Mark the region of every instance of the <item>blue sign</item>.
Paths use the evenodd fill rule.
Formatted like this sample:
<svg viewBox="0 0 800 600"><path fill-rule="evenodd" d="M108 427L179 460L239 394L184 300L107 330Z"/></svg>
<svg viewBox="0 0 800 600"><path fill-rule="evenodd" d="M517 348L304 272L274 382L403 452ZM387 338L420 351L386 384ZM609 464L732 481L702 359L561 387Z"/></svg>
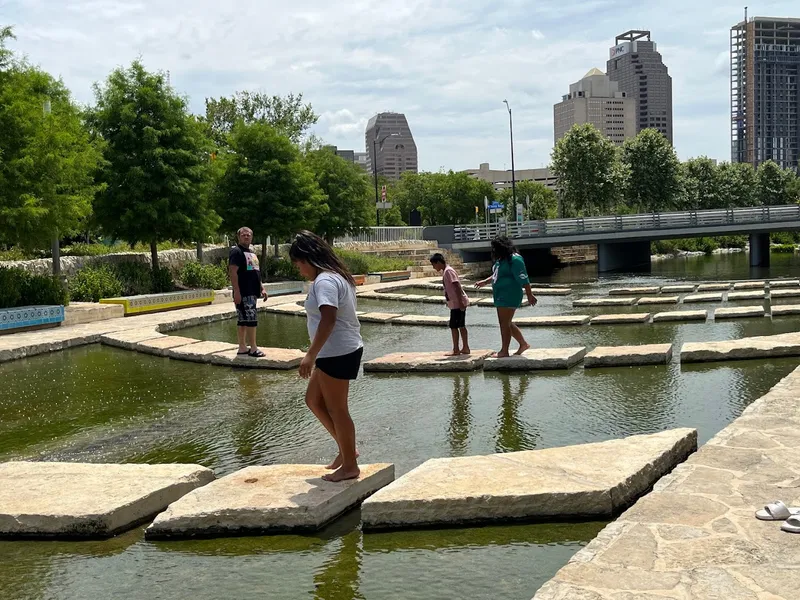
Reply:
<svg viewBox="0 0 800 600"><path fill-rule="evenodd" d="M490 209L503 209L504 205L499 202L495 201L488 205L489 210Z"/></svg>

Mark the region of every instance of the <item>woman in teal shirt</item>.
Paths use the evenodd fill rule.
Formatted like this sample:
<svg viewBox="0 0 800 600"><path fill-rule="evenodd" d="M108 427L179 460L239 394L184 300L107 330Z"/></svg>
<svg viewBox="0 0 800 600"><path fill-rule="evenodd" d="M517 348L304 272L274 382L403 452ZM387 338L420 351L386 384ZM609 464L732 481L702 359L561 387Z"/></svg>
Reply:
<svg viewBox="0 0 800 600"><path fill-rule="evenodd" d="M516 251L510 240L504 236L499 236L492 241L492 258L494 262L492 276L486 279L476 283L476 287L482 287L491 282L493 291L494 305L496 309L501 332L502 348L495 356L501 358L509 356L509 348L512 336L519 344L519 348L515 354L521 354L530 348L521 331L512 321L516 310L521 306L524 288L531 306L536 304L537 300L532 293L524 260Z"/></svg>

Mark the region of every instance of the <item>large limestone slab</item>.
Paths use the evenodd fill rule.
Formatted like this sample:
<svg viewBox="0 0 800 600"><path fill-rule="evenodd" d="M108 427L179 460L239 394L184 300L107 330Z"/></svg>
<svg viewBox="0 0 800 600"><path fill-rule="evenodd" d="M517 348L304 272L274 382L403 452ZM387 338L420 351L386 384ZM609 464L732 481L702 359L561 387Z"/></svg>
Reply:
<svg viewBox="0 0 800 600"><path fill-rule="evenodd" d="M403 352L390 354L364 363L364 372L458 372L478 370L484 366L484 361L492 352L488 350L472 350L471 355L445 356L445 352Z"/></svg>
<svg viewBox="0 0 800 600"><path fill-rule="evenodd" d="M534 296L564 296L572 294L572 289L568 287L562 288L550 287L544 288L536 287L532 287L531 290Z"/></svg>
<svg viewBox="0 0 800 600"><path fill-rule="evenodd" d="M778 280L772 280L768 283L771 289L778 288L793 288L800 287L800 280L796 279L780 279Z"/></svg>
<svg viewBox="0 0 800 600"><path fill-rule="evenodd" d="M684 343L681 350L681 362L703 362L766 358L796 356L800 356L800 334L796 333L768 336L760 336L727 341L707 342Z"/></svg>
<svg viewBox="0 0 800 600"><path fill-rule="evenodd" d="M719 282L717 283L710 283L702 284L698 285L697 290L699 292L724 291L730 290L732 284L729 282Z"/></svg>
<svg viewBox="0 0 800 600"><path fill-rule="evenodd" d="M303 306L296 303L289 303L273 306L266 307L266 312L300 316L305 316L306 312Z"/></svg>
<svg viewBox="0 0 800 600"><path fill-rule="evenodd" d="M147 520L189 492L212 481L215 477L212 471L199 465L183 464L103 464L40 462L9 462L0 464L0 538L97 538L108 537L131 528Z"/></svg>
<svg viewBox="0 0 800 600"><path fill-rule="evenodd" d="M590 325L623 324L636 324L649 322L650 317L650 313L634 313L630 314L609 314L596 316L590 320Z"/></svg>
<svg viewBox="0 0 800 600"><path fill-rule="evenodd" d="M502 358L486 358L483 367L485 371L522 371L568 369L580 362L586 354L586 347L571 347L567 348L543 348L529 349L521 355Z"/></svg>
<svg viewBox="0 0 800 600"><path fill-rule="evenodd" d="M322 475L331 472L318 465L289 465L251 466L219 479L171 504L167 510L159 515L147 529L144 536L149 539L251 535L278 532L316 530L345 512L357 506L362 500L394 480L394 466L390 464L360 465L361 475L358 479L334 483L323 480Z"/></svg>
<svg viewBox="0 0 800 600"><path fill-rule="evenodd" d="M696 284L675 284L671 285L661 286L661 293L690 293L696 291Z"/></svg>
<svg viewBox="0 0 800 600"><path fill-rule="evenodd" d="M761 291L749 291L729 292L727 298L728 301L755 300L760 299L765 299L765 293L762 289Z"/></svg>
<svg viewBox="0 0 800 600"><path fill-rule="evenodd" d="M660 290L660 286L642 286L638 287L618 288L609 290L608 294L614 296L644 296L654 294L658 294Z"/></svg>
<svg viewBox="0 0 800 600"><path fill-rule="evenodd" d="M369 312L364 314L359 315L358 317L361 322L368 323L387 323L394 319L395 319L403 315L396 313Z"/></svg>
<svg viewBox="0 0 800 600"><path fill-rule="evenodd" d="M745 307L737 307L717 308L714 313L715 320L724 319L749 318L760 317L765 317L765 311L763 306L747 306Z"/></svg>
<svg viewBox="0 0 800 600"><path fill-rule="evenodd" d="M472 306L489 307L494 307L494 299L490 297L491 298L487 298L472 302ZM523 298L520 305L521 307L525 307L529 305L529 302L527 298Z"/></svg>
<svg viewBox="0 0 800 600"><path fill-rule="evenodd" d="M573 301L573 307L593 307L616 306L631 306L635 304L637 298L631 297L626 297L624 298L588 298L578 299Z"/></svg>
<svg viewBox="0 0 800 600"><path fill-rule="evenodd" d="M773 299L783 298L800 297L800 289L771 289L770 293L770 297Z"/></svg>
<svg viewBox="0 0 800 600"><path fill-rule="evenodd" d="M672 344L649 344L648 345L626 346L613 346L597 347L586 355L584 359L585 368L602 367L665 364L669 363L672 357Z"/></svg>
<svg viewBox="0 0 800 600"><path fill-rule="evenodd" d="M204 363L210 363L213 354L239 348L236 344L214 341L202 341L165 350L164 355L174 359Z"/></svg>
<svg viewBox="0 0 800 600"><path fill-rule="evenodd" d="M765 281L743 281L734 283L733 288L735 290L757 290L765 288Z"/></svg>
<svg viewBox="0 0 800 600"><path fill-rule="evenodd" d="M781 316L785 316L796 315L800 314L800 305L779 305L771 307L771 313L773 317Z"/></svg>
<svg viewBox="0 0 800 600"><path fill-rule="evenodd" d="M653 322L690 321L706 321L708 317L708 311L704 310L688 310L684 311L670 311L653 314Z"/></svg>
<svg viewBox="0 0 800 600"><path fill-rule="evenodd" d="M657 305L678 304L679 300L679 296L652 296L648 297L642 297L637 301L637 305Z"/></svg>
<svg viewBox="0 0 800 600"><path fill-rule="evenodd" d="M450 317L434 315L404 315L389 321L393 325L399 324L402 325L427 326L448 326Z"/></svg>
<svg viewBox="0 0 800 600"><path fill-rule="evenodd" d="M160 337L141 341L134 344L133 349L139 352L160 356L166 356L166 352L170 349L185 346L201 342L200 340L179 336L165 335Z"/></svg>
<svg viewBox="0 0 800 600"><path fill-rule="evenodd" d="M276 348L263 348L259 348L266 356L257 358L246 355L238 355L238 348L212 354L210 358L210 363L216 365L255 369L290 370L298 367L306 353L298 349Z"/></svg>
<svg viewBox="0 0 800 600"><path fill-rule="evenodd" d="M424 295L414 294L403 294L398 296L398 300L406 302L423 302L428 296Z"/></svg>
<svg viewBox="0 0 800 600"><path fill-rule="evenodd" d="M162 337L164 335L160 333L153 326L149 327L131 329L107 333L99 337L102 344L122 348L128 350L133 350L135 345L139 342L150 339ZM120 305L108 305L117 307Z"/></svg>
<svg viewBox="0 0 800 600"><path fill-rule="evenodd" d="M525 317L514 319L514 323L521 327L539 327L562 326L579 326L587 324L591 318L589 315L564 315L560 316Z"/></svg>
<svg viewBox="0 0 800 600"><path fill-rule="evenodd" d="M422 303L433 304L446 304L446 299L442 296L424 296L421 301Z"/></svg>
<svg viewBox="0 0 800 600"><path fill-rule="evenodd" d="M688 295L683 298L683 304L694 303L721 302L723 298L723 293L699 293L697 294Z"/></svg>
<svg viewBox="0 0 800 600"><path fill-rule="evenodd" d="M397 528L514 520L534 520L585 517L610 517L626 507L697 448L697 435L694 429L677 429L650 435L643 435L598 443L494 455L431 459L376 493L362 505L362 524L368 529Z"/></svg>

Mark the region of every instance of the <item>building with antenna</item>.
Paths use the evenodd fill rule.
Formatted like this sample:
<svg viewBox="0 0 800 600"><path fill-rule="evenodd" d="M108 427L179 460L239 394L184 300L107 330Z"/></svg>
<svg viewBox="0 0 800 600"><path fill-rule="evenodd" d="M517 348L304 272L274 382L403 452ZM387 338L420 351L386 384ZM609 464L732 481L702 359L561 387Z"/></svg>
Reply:
<svg viewBox="0 0 800 600"><path fill-rule="evenodd" d="M764 161L772 160L784 168L798 169L800 158L800 38L800 18L748 17L745 8L745 19L731 28L730 38L731 84L731 162L748 163L756 167Z"/></svg>
<svg viewBox="0 0 800 600"><path fill-rule="evenodd" d="M651 40L651 32L646 30L631 30L617 36L607 63L607 74L612 81L618 82L620 90L635 101L636 133L648 128L657 129L673 144L672 80L657 48L656 43Z"/></svg>

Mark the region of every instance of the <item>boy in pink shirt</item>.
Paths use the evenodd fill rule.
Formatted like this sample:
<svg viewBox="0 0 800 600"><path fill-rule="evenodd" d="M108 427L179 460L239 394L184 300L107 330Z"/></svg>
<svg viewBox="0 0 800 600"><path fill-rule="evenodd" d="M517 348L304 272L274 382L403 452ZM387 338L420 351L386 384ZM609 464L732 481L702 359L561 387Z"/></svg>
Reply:
<svg viewBox="0 0 800 600"><path fill-rule="evenodd" d="M453 351L446 356L469 355L470 351L468 340L468 334L465 322L466 310L469 304L469 300L460 282L458 274L452 267L447 265L444 256L440 253L435 253L429 260L436 271L442 273L445 296L450 313L449 326L451 330L453 345ZM463 343L459 350L459 334Z"/></svg>

